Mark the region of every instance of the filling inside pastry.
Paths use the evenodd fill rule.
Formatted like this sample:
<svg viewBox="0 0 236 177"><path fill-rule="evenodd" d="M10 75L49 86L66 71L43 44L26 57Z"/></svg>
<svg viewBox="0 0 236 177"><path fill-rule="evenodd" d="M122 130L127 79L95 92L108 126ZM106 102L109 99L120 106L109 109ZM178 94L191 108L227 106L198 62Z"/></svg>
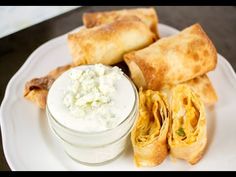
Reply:
<svg viewBox="0 0 236 177"><path fill-rule="evenodd" d="M136 135L135 140L136 138L136 144L140 146L144 146L148 144L153 142L160 135L162 126L165 120L168 116L167 106L160 94L151 90L146 90L148 91L144 92L140 89L140 104L139 117L136 129Z"/></svg>
<svg viewBox="0 0 236 177"><path fill-rule="evenodd" d="M172 132L172 143L175 144L182 143L187 144L191 144L197 140L198 134L198 126L200 114L199 110L200 110L199 106L196 104L197 102L196 94L195 96L190 90L180 90L184 88L180 87L179 87L177 91L175 92L173 96L175 100L172 101L176 102L172 105L174 105L172 109L173 113Z"/></svg>

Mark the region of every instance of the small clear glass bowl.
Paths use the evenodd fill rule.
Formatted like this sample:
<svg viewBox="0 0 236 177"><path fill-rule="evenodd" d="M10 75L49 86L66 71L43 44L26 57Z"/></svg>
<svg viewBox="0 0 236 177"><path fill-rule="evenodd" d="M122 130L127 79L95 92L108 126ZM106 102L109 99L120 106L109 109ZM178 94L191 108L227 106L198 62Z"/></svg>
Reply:
<svg viewBox="0 0 236 177"><path fill-rule="evenodd" d="M131 111L127 117L117 126L114 128L99 132L93 132L91 133L76 131L65 126L58 122L56 118L52 116L47 105L46 109L46 113L48 120L50 126L52 131L64 148L67 154L73 159L81 163L89 165L96 165L103 164L110 161L114 159L123 152L126 147L127 143L129 140L129 135L131 131L137 116L138 116L138 93L136 88L130 79L125 74L125 76L129 81L132 85L135 96L135 102Z"/></svg>

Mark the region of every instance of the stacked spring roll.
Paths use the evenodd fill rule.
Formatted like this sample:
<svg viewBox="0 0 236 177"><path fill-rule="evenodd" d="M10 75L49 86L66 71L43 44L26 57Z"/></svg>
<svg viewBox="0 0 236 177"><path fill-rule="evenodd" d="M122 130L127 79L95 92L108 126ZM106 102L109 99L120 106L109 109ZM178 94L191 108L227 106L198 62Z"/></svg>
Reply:
<svg viewBox="0 0 236 177"><path fill-rule="evenodd" d="M147 89L158 90L166 88L170 88L178 84L186 82L189 85L198 93L207 105L213 105L217 100L217 96L211 83L206 74L208 72L215 69L217 62L217 53L215 47L199 24L195 24L180 32L179 34L163 38L159 40L147 47L141 50L131 52L125 55L124 59L128 66L131 73L131 77L137 87L142 87ZM205 94L206 90L208 94Z"/></svg>
<svg viewBox="0 0 236 177"><path fill-rule="evenodd" d="M123 55L134 50L142 49L152 43L158 38L157 33L152 32L154 23L156 28L157 24L157 15L153 9L136 9L132 10L126 10L120 14L120 11L112 12L116 14L111 19L109 23L105 22L95 23L100 25L99 26L95 26L88 25L86 21L90 21L90 16L92 16L88 14L84 17L85 25L90 28L85 28L76 33L68 34L68 40L69 50L71 54L72 58L72 63L65 66L58 67L44 77L35 78L27 82L25 86L24 93L24 97L29 100L37 104L40 108L45 109L47 95L51 85L56 78L60 76L64 72L72 67L84 64L93 64L100 63L108 65L113 65L123 61ZM103 19L103 14L99 16ZM135 14L140 14L137 16L133 15Z"/></svg>

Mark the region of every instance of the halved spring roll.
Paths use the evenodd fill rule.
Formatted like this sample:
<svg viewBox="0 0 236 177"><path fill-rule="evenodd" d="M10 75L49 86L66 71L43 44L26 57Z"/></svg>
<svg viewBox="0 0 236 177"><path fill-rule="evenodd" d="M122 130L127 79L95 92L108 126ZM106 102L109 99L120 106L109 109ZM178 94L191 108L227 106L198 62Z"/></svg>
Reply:
<svg viewBox="0 0 236 177"><path fill-rule="evenodd" d="M135 9L131 9L117 10L101 12L94 12L84 13L83 16L83 22L86 27L89 28L97 26L104 24L108 24L113 22L117 20L126 19L133 19L133 17L137 17L149 27L152 32L156 34L159 39L158 27L157 29L158 19L158 17L156 12L154 8L137 8Z"/></svg>
<svg viewBox="0 0 236 177"><path fill-rule="evenodd" d="M82 30L76 33L68 34L68 41L69 47L73 60L74 64L78 65L83 64L93 64L100 63L108 65L112 65L123 61L123 55L126 53L143 48L154 42L156 39L155 35L150 30L142 21L137 18L130 20L119 20L109 24L106 24L92 28Z"/></svg>
<svg viewBox="0 0 236 177"><path fill-rule="evenodd" d="M166 98L162 94L157 91L148 90L144 91L140 88L139 95L139 116L131 133L131 139L134 152L134 161L137 166L155 166L163 162L166 157L168 153L167 144L167 137L169 122L169 118L170 114Z"/></svg>
<svg viewBox="0 0 236 177"><path fill-rule="evenodd" d="M158 90L165 85L176 85L180 83L185 82L202 75L216 68L217 60L217 53L215 47L202 28L199 24L195 24L180 32L179 34L168 37L162 38L144 49L128 53L124 57L124 59L129 68L131 74L131 78L138 87L143 87L147 89Z"/></svg>
<svg viewBox="0 0 236 177"><path fill-rule="evenodd" d="M201 158L204 152L207 142L206 117L204 105L200 98L191 88L184 84L175 86L172 90L171 103L170 105L171 109L170 129L169 132L168 143L170 147L170 152L173 157L183 159L187 161L191 164L197 163Z"/></svg>

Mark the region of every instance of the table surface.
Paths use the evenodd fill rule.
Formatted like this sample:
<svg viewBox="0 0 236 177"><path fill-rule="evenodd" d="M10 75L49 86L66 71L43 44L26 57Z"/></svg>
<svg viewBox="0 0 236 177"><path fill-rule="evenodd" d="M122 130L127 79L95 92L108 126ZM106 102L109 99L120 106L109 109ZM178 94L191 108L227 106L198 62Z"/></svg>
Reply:
<svg viewBox="0 0 236 177"><path fill-rule="evenodd" d="M0 27L0 38L11 34L31 26L35 24L37 24L51 18L72 10L79 7L80 6L0 6L0 16L1 20Z"/></svg>
<svg viewBox="0 0 236 177"><path fill-rule="evenodd" d="M0 39L0 103L2 102L7 84L8 82L26 60L29 55L39 46L49 40L65 33L83 24L81 18L83 13L89 11L99 11L115 9L130 8L136 7L114 6L101 6L95 7L82 7L38 24ZM202 26L215 45L219 53L225 57L231 64L236 71L236 53L234 48L236 45L236 6L231 6L223 7L217 6L190 6L192 7L184 6L160 6L156 7L160 23L167 24L180 30L189 26L197 22L199 22ZM0 136L0 170L10 170L5 159L3 151L1 135Z"/></svg>

